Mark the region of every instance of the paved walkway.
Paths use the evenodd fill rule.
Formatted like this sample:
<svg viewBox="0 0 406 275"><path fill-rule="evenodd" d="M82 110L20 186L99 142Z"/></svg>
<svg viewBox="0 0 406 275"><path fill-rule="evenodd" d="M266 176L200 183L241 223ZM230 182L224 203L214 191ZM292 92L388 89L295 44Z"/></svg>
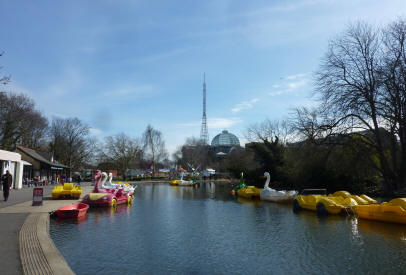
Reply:
<svg viewBox="0 0 406 275"><path fill-rule="evenodd" d="M33 187L25 187L19 190L12 190L7 202L3 201L2 192L1 190L0 213L0 253L3 265L0 268L0 274L74 274L69 267L50 238L48 233L49 227L49 213L56 210L62 206L78 202L78 200L51 200L51 193L54 186L44 186L44 200L42 206L32 206L32 201ZM82 197L93 189L89 182L82 184Z"/></svg>

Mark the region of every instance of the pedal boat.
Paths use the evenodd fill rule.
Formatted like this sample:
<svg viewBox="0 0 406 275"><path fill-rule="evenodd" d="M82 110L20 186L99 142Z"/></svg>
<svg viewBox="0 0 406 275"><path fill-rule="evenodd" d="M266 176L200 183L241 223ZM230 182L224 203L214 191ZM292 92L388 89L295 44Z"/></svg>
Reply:
<svg viewBox="0 0 406 275"><path fill-rule="evenodd" d="M180 179L172 180L170 183L170 185L186 186L190 186L194 185L194 184L193 180L183 180L184 175L182 172Z"/></svg>
<svg viewBox="0 0 406 275"><path fill-rule="evenodd" d="M135 189L138 186L134 186L128 183L126 183L122 184L121 182L117 183L113 183L112 181L113 175L112 173L109 173L108 178L108 183L106 183L106 180L103 180L101 184L102 188L106 189L110 189L123 188L124 192L129 192L132 194L134 193ZM102 175L104 173L103 171Z"/></svg>
<svg viewBox="0 0 406 275"><path fill-rule="evenodd" d="M322 215L333 214L338 214L342 213L353 214L355 213L354 207L358 205L365 205L376 204L377 201L363 194L359 196L357 195L352 195L346 191L338 191L330 195L329 194L327 198L323 198L317 203L316 207L318 214L324 214Z"/></svg>
<svg viewBox="0 0 406 275"><path fill-rule="evenodd" d="M303 208L308 210L315 211L319 214L324 215L345 213L350 214L354 214L354 207L361 204L366 205L376 203L376 201L369 197L365 195L358 196L356 195L352 195L346 191L338 191L327 196L325 195L312 194L310 195L300 195L295 199L294 204L294 210L297 211ZM309 192L309 190L326 192L326 189L308 189L302 191L305 193Z"/></svg>
<svg viewBox="0 0 406 275"><path fill-rule="evenodd" d="M316 205L322 198L327 197L326 194L327 189L305 189L301 191L301 193L294 199L293 204L293 209L295 212L304 209L312 211L317 211Z"/></svg>
<svg viewBox="0 0 406 275"><path fill-rule="evenodd" d="M82 202L87 204L91 206L102 207L110 207L108 206L114 207L120 204L126 203L131 204L133 199L133 195L129 192L124 192L124 188L109 189L101 188L99 187L101 182L102 174L98 169L95 174L95 178L96 182L94 189L92 193L88 194L83 198Z"/></svg>
<svg viewBox="0 0 406 275"><path fill-rule="evenodd" d="M241 177L240 184L234 188L234 189L239 197L247 198L248 199L259 198L261 191L263 190L254 186L246 186L244 182L243 175L243 173L241 173Z"/></svg>
<svg viewBox="0 0 406 275"><path fill-rule="evenodd" d="M73 185L73 183L64 183L63 187L62 185L55 186L52 191L52 198L54 199L67 198L79 199L82 193L82 188L79 186Z"/></svg>
<svg viewBox="0 0 406 275"><path fill-rule="evenodd" d="M355 195L353 195L346 191L338 191L334 193L329 195L329 197L335 197L340 196L344 198L350 198L354 199L357 203L357 205L362 205L377 204L377 201L364 194L360 195L361 196Z"/></svg>
<svg viewBox="0 0 406 275"><path fill-rule="evenodd" d="M359 218L364 219L395 223L406 224L406 198L398 198L392 200L388 202L384 202L380 204L366 205L359 205L355 207L355 211Z"/></svg>
<svg viewBox="0 0 406 275"><path fill-rule="evenodd" d="M89 207L90 206L84 203L75 203L77 204L73 204L61 207L56 211L57 217L60 218L64 219L65 218L80 218L86 215L86 213Z"/></svg>
<svg viewBox="0 0 406 275"><path fill-rule="evenodd" d="M193 180L185 180L181 179L180 181L179 179L178 186L190 186L194 185L194 184Z"/></svg>
<svg viewBox="0 0 406 275"><path fill-rule="evenodd" d="M237 192L238 196L241 197L249 199L259 198L260 197L260 193L262 189L258 188L254 186L248 186L244 188L240 188Z"/></svg>
<svg viewBox="0 0 406 275"><path fill-rule="evenodd" d="M298 191L293 190L289 191L281 190L283 191L278 191L269 187L270 179L270 174L267 172L265 172L264 175L266 177L266 181L263 189L260 193L260 199L272 202L277 202L281 203L286 202L291 202L295 199L298 194Z"/></svg>
<svg viewBox="0 0 406 275"><path fill-rule="evenodd" d="M170 181L170 185L178 185L179 181L177 178L176 180L174 180Z"/></svg>

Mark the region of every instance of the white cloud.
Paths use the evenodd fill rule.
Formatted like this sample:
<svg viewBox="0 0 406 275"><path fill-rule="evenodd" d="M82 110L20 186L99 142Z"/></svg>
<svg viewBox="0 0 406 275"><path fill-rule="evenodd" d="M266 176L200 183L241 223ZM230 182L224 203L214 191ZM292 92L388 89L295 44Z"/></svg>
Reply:
<svg viewBox="0 0 406 275"><path fill-rule="evenodd" d="M293 91L294 90L298 89L298 88L306 85L307 81L306 79L302 79L302 80L294 82L291 82L287 83L287 85L288 89Z"/></svg>
<svg viewBox="0 0 406 275"><path fill-rule="evenodd" d="M242 122L242 120L238 118L211 118L213 119L208 119L208 127L211 129L221 129L228 128L234 125Z"/></svg>
<svg viewBox="0 0 406 275"><path fill-rule="evenodd" d="M90 134L97 136L101 135L102 133L102 131L96 128L90 128L89 130Z"/></svg>
<svg viewBox="0 0 406 275"><path fill-rule="evenodd" d="M294 92L300 88L306 86L308 82L308 79L306 78L307 74L303 73L299 73L301 74L290 75L285 77L281 77L281 83L274 84L271 88L277 88L277 90L272 91L268 93L270 96L276 96L280 95Z"/></svg>
<svg viewBox="0 0 406 275"><path fill-rule="evenodd" d="M290 75L282 78L285 79L290 80L294 80L300 78L302 78L306 76L307 75L303 73L299 73L301 74Z"/></svg>
<svg viewBox="0 0 406 275"><path fill-rule="evenodd" d="M234 125L242 122L242 120L238 118L209 118L207 121L208 128L211 129L221 129L228 128ZM177 126L188 127L200 127L201 125L201 121L193 121L195 122L190 122L177 124Z"/></svg>
<svg viewBox="0 0 406 275"><path fill-rule="evenodd" d="M259 100L258 98L254 98L249 101L244 101L236 105L231 111L234 113L240 112L242 110L251 109L253 107L254 103L258 102Z"/></svg>
<svg viewBox="0 0 406 275"><path fill-rule="evenodd" d="M276 90L278 91L270 92L269 95L271 96L275 96L280 95L286 93L286 91L282 90Z"/></svg>

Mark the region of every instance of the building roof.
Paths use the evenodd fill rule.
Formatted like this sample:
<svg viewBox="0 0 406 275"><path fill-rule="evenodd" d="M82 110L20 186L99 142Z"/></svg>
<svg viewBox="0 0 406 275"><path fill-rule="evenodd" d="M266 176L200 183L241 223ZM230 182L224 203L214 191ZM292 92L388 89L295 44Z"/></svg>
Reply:
<svg viewBox="0 0 406 275"><path fill-rule="evenodd" d="M21 160L21 155L15 152L6 151L4 150L0 150L0 160L7 160L17 162Z"/></svg>
<svg viewBox="0 0 406 275"><path fill-rule="evenodd" d="M239 146L240 144L239 139L234 134L230 133L226 130L225 130L221 133L219 134L214 137L211 144L213 146Z"/></svg>
<svg viewBox="0 0 406 275"><path fill-rule="evenodd" d="M18 149L29 156L39 161L47 164L51 166L65 168L69 168L69 167L60 163L55 161L53 162L47 159L35 150L21 146L17 146L17 150Z"/></svg>

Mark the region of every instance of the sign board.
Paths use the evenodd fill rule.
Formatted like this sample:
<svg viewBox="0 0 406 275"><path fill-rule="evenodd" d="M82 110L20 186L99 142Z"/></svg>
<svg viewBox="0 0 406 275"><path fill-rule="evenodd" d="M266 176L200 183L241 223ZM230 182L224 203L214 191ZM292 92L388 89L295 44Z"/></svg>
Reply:
<svg viewBox="0 0 406 275"><path fill-rule="evenodd" d="M35 206L37 206L42 205L43 199L43 188L33 188L33 201L32 205Z"/></svg>

